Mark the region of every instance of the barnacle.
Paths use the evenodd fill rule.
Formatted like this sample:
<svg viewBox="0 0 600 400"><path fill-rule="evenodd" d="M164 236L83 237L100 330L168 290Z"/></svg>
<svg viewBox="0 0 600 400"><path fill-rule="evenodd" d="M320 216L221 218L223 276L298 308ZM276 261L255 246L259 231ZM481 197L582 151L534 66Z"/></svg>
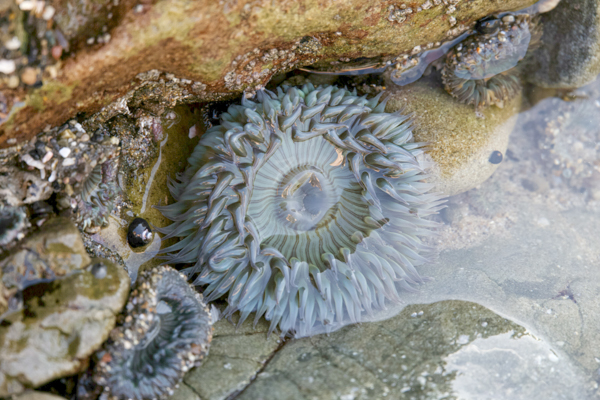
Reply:
<svg viewBox="0 0 600 400"><path fill-rule="evenodd" d="M329 330L348 322L360 322L363 314L385 307L386 301L399 302L399 289L411 290L413 285L423 281L414 267L427 261L431 249L422 242L422 237L431 234L435 224L425 218L438 210L442 201L432 192L419 157L423 151L423 143L413 143L409 117L398 113L384 113L385 101L380 101L381 95L369 100L345 89L330 86L315 88L309 83L301 88L281 86L276 92L259 91L254 100L242 99L242 105L233 105L221 116L220 123L206 132L188 160L189 168L168 184L176 203L156 208L175 223L159 230L166 238L179 237L179 242L163 250L170 263L193 263L184 270L196 285L209 285L203 290L208 302L228 294L224 317L240 310L240 323L255 311L255 323L263 316L271 322L270 329L307 336L316 325Z"/></svg>
<svg viewBox="0 0 600 400"><path fill-rule="evenodd" d="M98 361L92 375L93 381L103 389L109 399L163 399L171 395L185 373L200 362L207 353L209 344L212 338L212 318L201 294L197 293L187 282L185 277L171 267L162 266L145 272L139 278L126 306L121 325L112 331L109 339L95 357Z"/></svg>
<svg viewBox="0 0 600 400"><path fill-rule="evenodd" d="M108 225L108 218L114 207L114 201L119 191L116 182L117 163L116 159L110 159L101 164L97 164L90 172L86 179L81 183L80 192L77 197L78 222L82 229L89 233L95 233L102 227Z"/></svg>
<svg viewBox="0 0 600 400"><path fill-rule="evenodd" d="M462 103L474 105L477 110L493 105L503 107L505 103L515 97L520 90L521 86L520 80L514 71L510 71L526 54L533 36L537 36L536 24L532 21L530 16L525 14L516 15L508 13L500 18L493 17L484 19L478 22L476 34L469 37L457 45L448 53L442 72L442 77L445 89Z"/></svg>

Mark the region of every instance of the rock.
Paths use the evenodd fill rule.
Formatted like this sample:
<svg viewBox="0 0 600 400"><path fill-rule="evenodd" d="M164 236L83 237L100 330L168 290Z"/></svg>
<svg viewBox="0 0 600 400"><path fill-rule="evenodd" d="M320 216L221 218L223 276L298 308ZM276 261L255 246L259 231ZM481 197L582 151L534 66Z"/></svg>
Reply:
<svg viewBox="0 0 600 400"><path fill-rule="evenodd" d="M247 320L237 329L228 320L221 320L214 325L215 330L209 355L201 366L194 369L185 376L184 382L176 392L173 398L185 399L189 400L195 398L184 395L191 390L203 400L223 400L240 391L250 383L272 354L280 345L281 340L275 335L266 336L270 325L262 318L254 329L251 320ZM238 315L234 315L233 322L237 322Z"/></svg>
<svg viewBox="0 0 600 400"><path fill-rule="evenodd" d="M387 85L391 97L386 108L387 113L403 109L405 114L414 112L414 136L416 142L428 142L430 149L427 153L433 162L432 169L432 182L436 185L436 189L447 195L454 195L468 190L484 182L498 167L496 151L505 154L509 136L516 122L521 102L521 93L502 108L493 106L481 111L483 118L478 117L472 106L461 104L444 91L439 81L432 76L403 87L398 87L392 84Z"/></svg>
<svg viewBox="0 0 600 400"><path fill-rule="evenodd" d="M105 260L89 258L77 229L68 219L56 218L45 223L42 230L25 239L9 256L0 262L1 295L0 300L2 323L0 327L0 397L22 392L25 388L34 388L57 378L77 373L87 366L87 359L105 341L116 322L116 316L124 305L129 291L129 277L123 269Z"/></svg>
<svg viewBox="0 0 600 400"><path fill-rule="evenodd" d="M24 204L28 204L47 199L51 194L53 190L50 182L39 177L38 171L23 171L14 166L6 165L0 166L0 198L9 205L14 206L20 206Z"/></svg>
<svg viewBox="0 0 600 400"><path fill-rule="evenodd" d="M42 87L32 90L26 98L25 106L15 111L0 127L0 146L5 147L9 139L28 140L48 125L56 126L78 113L90 115L134 89L142 88L144 79L135 78L152 70L164 72L179 81L193 101L214 101L265 85L273 75L319 62L323 65L341 66L340 59L351 61L360 58L372 58L378 61L390 60L458 35L480 18L498 12L531 6L536 0L506 0L498 3L482 0L445 2L422 0L411 2L411 14L400 16L408 10L388 3L374 3L368 0L341 0L334 3L323 3L307 0L297 4L278 1L253 5L241 2L221 3L205 0L195 2L163 0L133 6L136 2L127 0L114 16L119 25L110 30L108 41L106 34L88 37L92 43L64 61L56 80L47 80ZM92 23L90 35L104 22L102 16L111 14L106 0L86 2L65 1L55 2L57 23L66 31L72 27L74 35ZM99 19L87 15L79 16L88 3L100 4ZM18 91L4 94L11 99L16 98ZM168 103L174 96L162 96L161 101ZM75 15L67 15L72 10Z"/></svg>
<svg viewBox="0 0 600 400"><path fill-rule="evenodd" d="M12 397L12 400L66 400L62 397L58 396L45 392L28 390L18 395Z"/></svg>
<svg viewBox="0 0 600 400"><path fill-rule="evenodd" d="M386 321L347 327L335 333L290 342L280 349L256 378L236 399L356 399L412 398L419 399L467 398L557 398L552 391L560 384L570 385L574 395L583 392L571 383L572 371L555 371L556 365L547 344L528 335L523 327L500 316L480 305L461 301L445 301L427 305L410 305L397 316ZM539 378L548 386L540 387Z"/></svg>
<svg viewBox="0 0 600 400"><path fill-rule="evenodd" d="M116 317L125 303L129 289L129 278L124 270L105 260L94 259L88 268L50 282L39 283L29 287L23 293L24 305L23 310L13 313L5 319L0 331L0 397L22 392L25 388L34 388L60 377L71 375L82 371L87 366L88 358L107 338L116 321ZM97 263L106 265L106 276L96 278L92 271Z"/></svg>
<svg viewBox="0 0 600 400"><path fill-rule="evenodd" d="M28 287L37 283L47 281L66 276L73 271L82 269L90 263L90 259L85 249L78 230L72 222L65 218L56 218L44 224L43 229L33 234L12 251L6 258L0 261L0 280L2 284L0 288L0 316L9 310L9 304L14 301L14 296Z"/></svg>
<svg viewBox="0 0 600 400"><path fill-rule="evenodd" d="M543 27L543 34L540 47L527 59L526 79L533 84L546 88L575 88L583 86L593 80L600 72L600 3L596 0L562 0L555 9L541 16L541 23Z"/></svg>

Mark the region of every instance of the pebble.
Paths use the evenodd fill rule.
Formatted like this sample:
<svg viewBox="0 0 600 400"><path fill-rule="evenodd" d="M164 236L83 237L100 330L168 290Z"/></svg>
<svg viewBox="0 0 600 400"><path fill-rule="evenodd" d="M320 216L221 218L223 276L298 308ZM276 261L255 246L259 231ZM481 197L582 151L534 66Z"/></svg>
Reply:
<svg viewBox="0 0 600 400"><path fill-rule="evenodd" d="M65 147L64 147L60 149L59 154L64 158L66 158L70 155L71 151L69 148Z"/></svg>
<svg viewBox="0 0 600 400"><path fill-rule="evenodd" d="M6 42L4 46L9 50L16 50L20 48L21 44L21 43L17 36L15 36Z"/></svg>
<svg viewBox="0 0 600 400"><path fill-rule="evenodd" d="M15 60L0 59L0 73L9 74L13 73L16 69L16 65L14 61Z"/></svg>
<svg viewBox="0 0 600 400"><path fill-rule="evenodd" d="M22 82L26 84L27 85L34 85L37 81L37 74L35 69L31 67L25 67L22 72L21 77Z"/></svg>
<svg viewBox="0 0 600 400"><path fill-rule="evenodd" d="M13 89L19 86L20 82L20 81L19 77L15 75L11 75L8 80L8 82L7 84L9 88Z"/></svg>
<svg viewBox="0 0 600 400"><path fill-rule="evenodd" d="M48 151L44 156L42 160L43 163L45 163L49 161L53 157L53 153L50 151Z"/></svg>
<svg viewBox="0 0 600 400"><path fill-rule="evenodd" d="M67 158L63 161L62 165L65 166L70 166L75 164L75 158Z"/></svg>
<svg viewBox="0 0 600 400"><path fill-rule="evenodd" d="M58 45L54 46L53 46L51 50L52 57L58 60L62 55L63 50L62 46Z"/></svg>

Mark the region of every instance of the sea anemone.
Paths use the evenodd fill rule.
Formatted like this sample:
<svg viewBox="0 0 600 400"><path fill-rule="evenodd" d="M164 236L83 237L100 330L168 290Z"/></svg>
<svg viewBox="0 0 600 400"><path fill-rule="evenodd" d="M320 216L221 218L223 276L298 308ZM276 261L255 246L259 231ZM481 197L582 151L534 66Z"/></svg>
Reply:
<svg viewBox="0 0 600 400"><path fill-rule="evenodd" d="M330 86L314 88L311 83L300 88L282 86L276 92L259 91L254 100L242 99L242 105L232 105L220 118L221 123L206 131L189 160L189 168L168 184L176 203L158 208L173 224L159 230L166 238L179 237L179 242L163 250L170 263L194 263L183 271L198 285L208 285L204 292L208 302L228 294L225 318L239 310L241 314L240 323L255 311L255 324L262 316L271 321L270 333L278 326L282 333L309 334L316 325L331 330L345 323L361 321L362 315L385 307L386 301L399 302L399 288L411 290L413 285L423 281L414 267L426 262L431 249L422 242L421 237L430 235L435 224L425 218L437 212L442 202L437 194L429 193L431 188L419 157L423 152L423 143L414 143L408 115L384 112L385 101L380 101L381 94L369 100L345 89Z"/></svg>
<svg viewBox="0 0 600 400"><path fill-rule="evenodd" d="M171 395L185 373L193 367L198 365L208 351L208 346L212 338L212 321L210 312L203 299L186 281L186 277L168 266L161 266L141 274L127 304L119 326L112 331L102 350L95 355L97 360L92 377L93 381L104 390L105 396L109 399L131 399L136 400L163 399Z"/></svg>
<svg viewBox="0 0 600 400"><path fill-rule="evenodd" d="M101 164L96 165L81 184L79 193L77 199L78 222L82 229L89 233L95 233L103 227L107 226L109 221L108 218L114 207L115 203L115 199L119 191L116 181L116 175L118 167L118 162L116 158L111 158Z"/></svg>
<svg viewBox="0 0 600 400"><path fill-rule="evenodd" d="M526 54L532 39L532 31L537 37L535 26L529 15L524 14L518 15L508 13L500 17L489 17L479 21L476 28L476 33L454 47L447 55L445 64L442 70L442 77L445 89L462 103L474 105L477 110L493 105L500 107L517 95L521 88L520 78L511 70Z"/></svg>

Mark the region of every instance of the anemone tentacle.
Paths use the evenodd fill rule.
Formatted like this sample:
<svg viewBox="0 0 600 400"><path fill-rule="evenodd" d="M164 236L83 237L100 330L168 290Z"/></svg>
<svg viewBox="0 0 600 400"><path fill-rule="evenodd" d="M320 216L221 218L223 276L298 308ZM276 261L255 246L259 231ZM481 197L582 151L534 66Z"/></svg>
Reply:
<svg viewBox="0 0 600 400"><path fill-rule="evenodd" d="M228 304L224 316L240 311L240 323L255 311L255 322L263 316L271 322L270 332L279 328L283 334L291 332L301 336L309 334L318 325L333 329L348 321L360 322L364 315L385 307L387 302L400 302L399 292L423 281L414 267L427 261L433 252L420 238L430 235L436 224L426 218L440 210L443 201L439 194L432 193L421 159L425 144L413 142L410 116L384 112L386 102L379 96L368 99L348 90L331 86L316 88L308 84L301 88L281 86L275 92L259 91L254 99L243 99L241 105L232 105L221 117L221 124L210 128L202 138L189 160L191 166L168 185L176 202L158 209L174 223L158 230L170 237L180 237L180 242L164 250L167 261L193 264L183 270L195 285L206 285L204 293L208 301L226 296Z"/></svg>

